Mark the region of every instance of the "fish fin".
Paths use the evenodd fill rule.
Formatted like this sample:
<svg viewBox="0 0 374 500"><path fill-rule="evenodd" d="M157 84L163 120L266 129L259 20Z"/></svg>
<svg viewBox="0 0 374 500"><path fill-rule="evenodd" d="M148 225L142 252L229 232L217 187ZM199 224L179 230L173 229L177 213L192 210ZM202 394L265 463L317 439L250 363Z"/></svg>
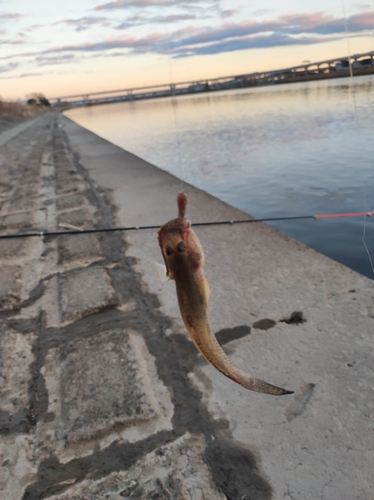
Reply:
<svg viewBox="0 0 374 500"><path fill-rule="evenodd" d="M170 279L167 273L167 268L164 264L160 264L156 262L155 261L155 266L158 278L159 278L162 283L164 283L170 280Z"/></svg>
<svg viewBox="0 0 374 500"><path fill-rule="evenodd" d="M180 218L184 218L185 216L187 201L187 197L185 193L183 192L179 192L177 197L178 213L178 217Z"/></svg>

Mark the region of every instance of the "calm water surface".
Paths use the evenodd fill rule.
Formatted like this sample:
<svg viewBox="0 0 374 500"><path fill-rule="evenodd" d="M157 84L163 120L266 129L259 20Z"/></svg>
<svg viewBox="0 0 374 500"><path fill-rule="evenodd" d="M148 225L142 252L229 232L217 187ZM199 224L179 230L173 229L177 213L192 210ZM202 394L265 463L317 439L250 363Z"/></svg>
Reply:
<svg viewBox="0 0 374 500"><path fill-rule="evenodd" d="M185 96L172 99L161 99L106 105L72 110L66 113L74 121L119 146L258 218L374 210L374 76L345 79L303 83ZM364 226L364 217L351 219L286 221L274 223L282 231L365 275L373 279L373 272L362 241ZM366 243L374 259L374 218L366 218Z"/></svg>

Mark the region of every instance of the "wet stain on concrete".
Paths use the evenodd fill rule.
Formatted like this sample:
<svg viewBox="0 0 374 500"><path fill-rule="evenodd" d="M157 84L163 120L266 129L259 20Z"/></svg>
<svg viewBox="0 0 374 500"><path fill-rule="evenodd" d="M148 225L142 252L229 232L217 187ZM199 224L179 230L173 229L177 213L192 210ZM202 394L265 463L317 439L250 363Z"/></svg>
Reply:
<svg viewBox="0 0 374 500"><path fill-rule="evenodd" d="M288 324L295 325L299 325L307 321L305 319L302 311L294 311L288 318L284 318L279 321Z"/></svg>
<svg viewBox="0 0 374 500"><path fill-rule="evenodd" d="M238 326L219 330L215 335L218 341L222 345L226 344L229 342L245 337L251 333L251 328L246 325L240 325Z"/></svg>
<svg viewBox="0 0 374 500"><path fill-rule="evenodd" d="M265 318L260 320L259 320L252 324L253 328L263 330L267 330L272 328L276 325L276 321L275 321L272 319Z"/></svg>
<svg viewBox="0 0 374 500"><path fill-rule="evenodd" d="M284 413L288 422L299 416L303 413L312 396L316 384L311 383L307 383L299 387L299 389L295 393L290 403L287 407Z"/></svg>
<svg viewBox="0 0 374 500"><path fill-rule="evenodd" d="M222 490L228 500L269 500L272 496L272 490L266 479L261 476L258 469L255 457L245 448L236 443L229 442L221 439L212 443L206 450L205 458L208 465L210 465L210 469L215 482Z"/></svg>

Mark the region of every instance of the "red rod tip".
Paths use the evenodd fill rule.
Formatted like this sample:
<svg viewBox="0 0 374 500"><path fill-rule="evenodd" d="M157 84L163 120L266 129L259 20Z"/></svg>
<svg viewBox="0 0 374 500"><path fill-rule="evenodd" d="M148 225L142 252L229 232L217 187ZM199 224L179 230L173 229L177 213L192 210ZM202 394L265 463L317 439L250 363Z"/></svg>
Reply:
<svg viewBox="0 0 374 500"><path fill-rule="evenodd" d="M353 213L348 213L328 214L322 214L314 215L314 218L317 219L330 218L349 217L368 216L373 216L374 212L357 212Z"/></svg>

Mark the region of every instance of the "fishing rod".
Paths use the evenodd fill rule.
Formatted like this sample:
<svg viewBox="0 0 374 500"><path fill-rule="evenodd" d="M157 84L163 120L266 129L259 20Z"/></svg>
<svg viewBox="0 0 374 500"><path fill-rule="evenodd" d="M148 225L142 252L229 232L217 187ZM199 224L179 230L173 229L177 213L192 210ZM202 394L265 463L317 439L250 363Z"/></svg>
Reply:
<svg viewBox="0 0 374 500"><path fill-rule="evenodd" d="M74 229L59 231L39 231L20 233L9 233L11 234L0 235L0 239L26 238L35 237L49 237L69 235L74 235L94 233L120 232L146 230L152 230L159 229L162 224L156 225L135 226L106 228L82 229L68 224ZM325 219L368 216L369 217L374 215L374 211L369 212L353 212L349 213L321 214L300 216L276 217L256 219L228 220L221 221L199 222L191 224L195 227L242 224L250 223L267 222L287 221L291 220L312 219L314 220Z"/></svg>

